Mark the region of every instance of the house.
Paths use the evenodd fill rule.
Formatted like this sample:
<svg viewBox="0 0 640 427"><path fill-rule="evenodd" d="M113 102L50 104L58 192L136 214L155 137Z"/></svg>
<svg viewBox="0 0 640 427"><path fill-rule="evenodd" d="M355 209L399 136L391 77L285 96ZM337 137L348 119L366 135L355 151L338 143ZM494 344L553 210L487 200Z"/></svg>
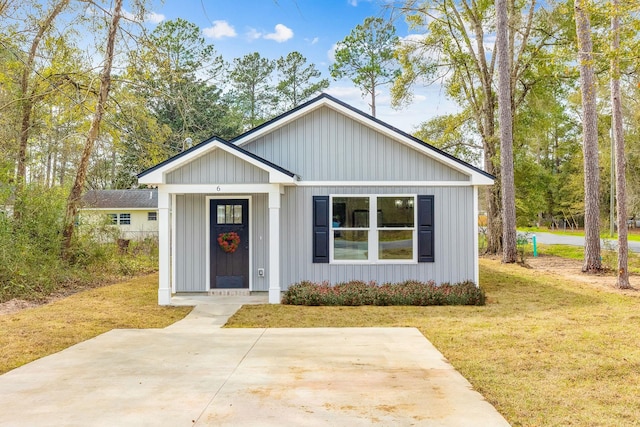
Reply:
<svg viewBox="0 0 640 427"><path fill-rule="evenodd" d="M382 282L415 279L442 282L478 281L478 187L494 184L493 176L429 145L326 94L322 95L229 141L213 137L141 173L139 183L158 187L159 210L159 305L170 305L172 293L205 292L215 289L244 289L252 291L269 291L269 303L279 303L282 290L301 280L338 282L353 279Z"/></svg>
<svg viewBox="0 0 640 427"><path fill-rule="evenodd" d="M85 193L82 200L82 207L80 211L80 224L88 223L96 225L111 224L118 232L118 237L130 240L140 240L158 235L158 193L156 189L131 189L127 190L90 190Z"/></svg>

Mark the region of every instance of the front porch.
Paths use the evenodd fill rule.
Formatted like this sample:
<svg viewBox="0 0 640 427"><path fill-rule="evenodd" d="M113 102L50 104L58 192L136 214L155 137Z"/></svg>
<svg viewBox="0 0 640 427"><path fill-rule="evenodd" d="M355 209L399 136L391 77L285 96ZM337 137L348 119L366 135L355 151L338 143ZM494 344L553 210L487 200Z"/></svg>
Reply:
<svg viewBox="0 0 640 427"><path fill-rule="evenodd" d="M200 293L204 292L216 295L246 293L258 290L267 291L269 303L279 303L282 287L280 281L280 215L281 197L285 188L280 184L213 184L207 185L170 184L158 186L159 264L159 286L158 301L160 305L172 305L172 294L189 292ZM248 259L244 285L225 285L224 289L216 289L216 278L220 278L220 269L216 270L216 258L212 253L220 252L215 237L217 232L210 223L216 219L216 212L210 212L209 204L237 199L248 200L247 231L246 239ZM230 254L221 257L239 256Z"/></svg>

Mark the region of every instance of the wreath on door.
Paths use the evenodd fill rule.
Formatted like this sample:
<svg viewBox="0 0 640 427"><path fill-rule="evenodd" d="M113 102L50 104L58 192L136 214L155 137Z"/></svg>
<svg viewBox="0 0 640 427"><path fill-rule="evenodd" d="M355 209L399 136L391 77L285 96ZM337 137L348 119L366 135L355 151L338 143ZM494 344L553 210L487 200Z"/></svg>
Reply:
<svg viewBox="0 0 640 427"><path fill-rule="evenodd" d="M220 247L224 252L228 253L232 253L236 251L240 243L240 236L235 232L228 232L224 233L220 233L218 236L217 241Z"/></svg>

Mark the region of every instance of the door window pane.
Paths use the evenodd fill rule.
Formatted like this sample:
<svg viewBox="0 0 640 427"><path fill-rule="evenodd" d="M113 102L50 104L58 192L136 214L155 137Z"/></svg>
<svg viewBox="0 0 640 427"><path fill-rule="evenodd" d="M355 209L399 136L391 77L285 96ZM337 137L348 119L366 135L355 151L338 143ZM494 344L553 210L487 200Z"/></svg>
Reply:
<svg viewBox="0 0 640 427"><path fill-rule="evenodd" d="M242 205L217 205L217 224L242 224L243 213L242 209Z"/></svg>
<svg viewBox="0 0 640 427"><path fill-rule="evenodd" d="M217 224L225 224L226 221L225 216L225 205L218 205L217 208Z"/></svg>
<svg viewBox="0 0 640 427"><path fill-rule="evenodd" d="M413 259L413 231L409 230L382 230L378 232L378 253L379 259L391 260L392 259L409 260Z"/></svg>
<svg viewBox="0 0 640 427"><path fill-rule="evenodd" d="M241 224L242 222L242 205L234 205L233 213L234 211L233 222L235 224Z"/></svg>

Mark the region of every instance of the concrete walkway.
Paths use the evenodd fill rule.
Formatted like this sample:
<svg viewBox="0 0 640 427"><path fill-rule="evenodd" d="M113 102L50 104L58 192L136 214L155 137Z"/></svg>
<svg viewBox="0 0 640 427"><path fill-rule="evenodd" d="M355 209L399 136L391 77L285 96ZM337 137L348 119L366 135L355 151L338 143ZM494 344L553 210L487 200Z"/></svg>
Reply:
<svg viewBox="0 0 640 427"><path fill-rule="evenodd" d="M264 302L264 297L216 297L213 304L210 298L173 300L179 304L199 304L184 320L162 330L114 330L0 376L0 426L303 426L509 426L503 417L486 401L471 386L415 328L345 328L223 329L219 328L242 304Z"/></svg>

